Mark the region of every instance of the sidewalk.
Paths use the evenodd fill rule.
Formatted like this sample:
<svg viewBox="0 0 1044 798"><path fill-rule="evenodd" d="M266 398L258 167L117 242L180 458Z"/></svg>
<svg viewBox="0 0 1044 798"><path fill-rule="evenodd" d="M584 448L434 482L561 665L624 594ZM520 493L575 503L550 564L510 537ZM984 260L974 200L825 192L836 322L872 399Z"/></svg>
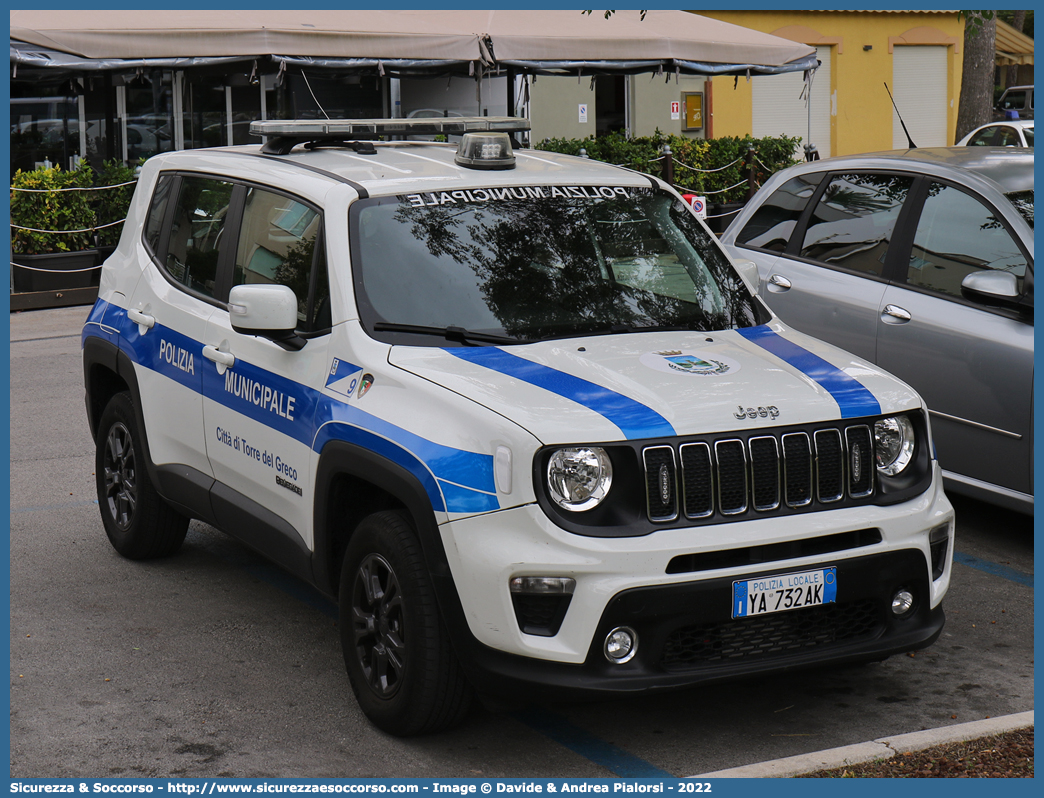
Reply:
<svg viewBox="0 0 1044 798"><path fill-rule="evenodd" d="M935 746L999 734L1034 725L1034 711L1029 711L1010 715L948 726L935 729L880 738L872 741L740 767L700 774L690 777L699 779L722 778L785 778L887 758L910 751L918 751Z"/></svg>

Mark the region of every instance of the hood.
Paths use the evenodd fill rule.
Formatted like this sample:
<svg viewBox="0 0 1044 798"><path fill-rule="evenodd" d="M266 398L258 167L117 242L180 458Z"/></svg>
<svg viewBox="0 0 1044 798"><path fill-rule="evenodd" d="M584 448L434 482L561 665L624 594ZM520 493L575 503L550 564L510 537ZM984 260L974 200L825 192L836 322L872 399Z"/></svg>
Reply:
<svg viewBox="0 0 1044 798"><path fill-rule="evenodd" d="M759 327L709 333L684 332L638 333L577 338L506 347L466 347L444 348L392 347L388 358L393 365L452 390L516 422L545 444L599 442L707 434L862 417L917 408L922 405L915 391L873 365L774 322Z"/></svg>

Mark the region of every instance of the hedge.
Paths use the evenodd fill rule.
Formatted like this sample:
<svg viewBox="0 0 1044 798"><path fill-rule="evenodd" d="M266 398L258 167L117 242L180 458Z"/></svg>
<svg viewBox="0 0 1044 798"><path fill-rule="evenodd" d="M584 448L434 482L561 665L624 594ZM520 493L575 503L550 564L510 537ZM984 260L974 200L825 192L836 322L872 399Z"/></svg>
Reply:
<svg viewBox="0 0 1044 798"><path fill-rule="evenodd" d="M663 178L662 148L669 145L674 161L674 185L679 191L704 195L713 203L745 201L747 194L745 158L750 147L755 149L755 182L759 186L774 172L799 162L794 156L801 139L783 136L762 138L744 137L724 137L706 140L664 134L658 130L652 136L629 138L618 132L581 139L547 139L536 145L535 149L579 156L581 148L592 159L623 166ZM717 169L727 164L733 164L722 171L708 172L693 171ZM733 188L738 182L744 185Z"/></svg>

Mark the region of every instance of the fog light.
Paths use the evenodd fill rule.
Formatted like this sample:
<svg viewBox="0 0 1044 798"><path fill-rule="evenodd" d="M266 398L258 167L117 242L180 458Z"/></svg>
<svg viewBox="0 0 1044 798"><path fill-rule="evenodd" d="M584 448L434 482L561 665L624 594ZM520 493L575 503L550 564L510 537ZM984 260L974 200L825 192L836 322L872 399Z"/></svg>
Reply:
<svg viewBox="0 0 1044 798"><path fill-rule="evenodd" d="M637 649L637 635L632 629L625 627L618 627L607 635L604 646L604 654L609 661L616 664L624 664L633 658Z"/></svg>
<svg viewBox="0 0 1044 798"><path fill-rule="evenodd" d="M914 596L909 590L903 589L899 589L892 598L891 609L894 616L901 617L907 614L912 610L914 603Z"/></svg>

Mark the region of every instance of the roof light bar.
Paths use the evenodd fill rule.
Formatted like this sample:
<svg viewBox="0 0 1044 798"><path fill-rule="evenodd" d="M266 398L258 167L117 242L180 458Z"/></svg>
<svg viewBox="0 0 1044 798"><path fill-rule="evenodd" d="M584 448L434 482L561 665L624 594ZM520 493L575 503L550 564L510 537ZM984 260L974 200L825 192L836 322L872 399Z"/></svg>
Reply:
<svg viewBox="0 0 1044 798"><path fill-rule="evenodd" d="M460 134L468 132L514 132L531 130L529 119L509 117L448 117L443 118L409 119L347 119L325 120L259 120L250 123L249 132L254 135L290 138L302 141L325 139L349 139L382 135Z"/></svg>

